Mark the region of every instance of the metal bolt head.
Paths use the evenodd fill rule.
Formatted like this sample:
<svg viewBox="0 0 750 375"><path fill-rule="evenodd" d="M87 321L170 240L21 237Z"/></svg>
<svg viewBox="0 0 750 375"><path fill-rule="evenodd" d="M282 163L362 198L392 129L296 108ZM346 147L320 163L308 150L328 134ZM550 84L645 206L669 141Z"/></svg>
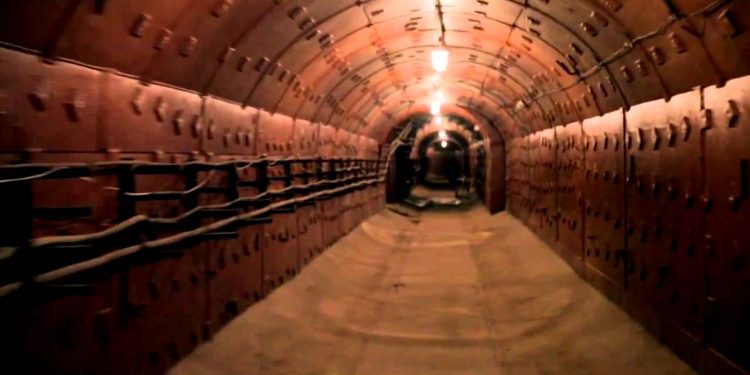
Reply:
<svg viewBox="0 0 750 375"><path fill-rule="evenodd" d="M713 111L710 109L705 109L701 111L702 129L707 130L712 128L713 126Z"/></svg>
<svg viewBox="0 0 750 375"><path fill-rule="evenodd" d="M727 117L728 127L732 128L737 126L740 115L740 110L739 106L735 100L729 100L727 104L726 113Z"/></svg>

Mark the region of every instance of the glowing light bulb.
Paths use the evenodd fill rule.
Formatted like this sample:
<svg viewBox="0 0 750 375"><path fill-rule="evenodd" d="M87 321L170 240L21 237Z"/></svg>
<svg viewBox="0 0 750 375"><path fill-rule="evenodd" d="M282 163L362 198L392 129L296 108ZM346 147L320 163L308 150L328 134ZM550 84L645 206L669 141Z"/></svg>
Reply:
<svg viewBox="0 0 750 375"><path fill-rule="evenodd" d="M442 124L442 117L440 116L435 116L434 119L435 124L440 125Z"/></svg>
<svg viewBox="0 0 750 375"><path fill-rule="evenodd" d="M447 148L448 144L448 142L444 140L444 142L443 140L440 144L442 148Z"/></svg>
<svg viewBox="0 0 750 375"><path fill-rule="evenodd" d="M441 103L436 101L434 102L432 102L430 108L431 114L435 116L439 115L441 111Z"/></svg>
<svg viewBox="0 0 750 375"><path fill-rule="evenodd" d="M441 139L447 139L447 132L444 130L440 130L438 133L438 137Z"/></svg>
<svg viewBox="0 0 750 375"><path fill-rule="evenodd" d="M447 68L449 55L447 50L433 50L431 53L431 57L432 65L435 71L440 72L444 72Z"/></svg>
<svg viewBox="0 0 750 375"><path fill-rule="evenodd" d="M441 102L444 101L444 95L442 91L437 91L435 94L436 99Z"/></svg>

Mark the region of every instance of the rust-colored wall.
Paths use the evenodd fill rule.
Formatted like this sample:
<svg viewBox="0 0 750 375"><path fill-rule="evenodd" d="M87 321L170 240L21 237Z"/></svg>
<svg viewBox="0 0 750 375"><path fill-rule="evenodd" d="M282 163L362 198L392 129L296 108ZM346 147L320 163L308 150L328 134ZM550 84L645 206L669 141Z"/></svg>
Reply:
<svg viewBox="0 0 750 375"><path fill-rule="evenodd" d="M384 196L377 141L326 125L321 125L154 83L147 84L116 72L0 49L0 285L0 347L4 369L23 369L24 373L117 374L160 374L246 308L292 278L316 256L366 218L383 208Z"/></svg>
<svg viewBox="0 0 750 375"><path fill-rule="evenodd" d="M738 368L750 369L750 329L747 319L750 308L750 267L747 263L750 242L744 232L750 222L749 186L750 176L750 76L728 81L725 86L698 89L664 100L653 101L565 126L560 126L512 140L508 152L508 195L510 212L559 250L562 256L584 277L640 321L666 344L696 368L706 373L745 373Z"/></svg>

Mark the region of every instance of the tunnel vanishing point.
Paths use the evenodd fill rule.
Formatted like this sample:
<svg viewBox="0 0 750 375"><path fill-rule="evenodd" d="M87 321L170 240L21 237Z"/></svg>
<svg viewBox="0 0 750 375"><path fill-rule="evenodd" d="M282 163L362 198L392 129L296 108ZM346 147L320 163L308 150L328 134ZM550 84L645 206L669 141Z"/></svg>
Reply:
<svg viewBox="0 0 750 375"><path fill-rule="evenodd" d="M0 357L4 374L381 374L749 374L750 365L750 0L1 0L0 13Z"/></svg>

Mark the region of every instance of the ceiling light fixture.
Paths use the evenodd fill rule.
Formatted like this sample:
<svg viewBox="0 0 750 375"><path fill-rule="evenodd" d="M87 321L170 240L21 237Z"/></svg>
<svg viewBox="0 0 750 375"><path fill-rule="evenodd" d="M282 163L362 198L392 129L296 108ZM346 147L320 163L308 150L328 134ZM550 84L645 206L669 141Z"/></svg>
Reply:
<svg viewBox="0 0 750 375"><path fill-rule="evenodd" d="M431 53L431 59L434 70L440 73L444 72L447 68L449 54L447 50L440 49L442 50L433 50Z"/></svg>
<svg viewBox="0 0 750 375"><path fill-rule="evenodd" d="M436 101L432 102L430 107L431 113L434 116L436 116L440 114L441 110L441 104L439 101Z"/></svg>
<svg viewBox="0 0 750 375"><path fill-rule="evenodd" d="M444 140L444 142L443 140L440 144L442 148L447 148L448 144L448 142Z"/></svg>
<svg viewBox="0 0 750 375"><path fill-rule="evenodd" d="M439 139L441 139L443 140L447 139L447 132L444 130L440 130L438 134Z"/></svg>

